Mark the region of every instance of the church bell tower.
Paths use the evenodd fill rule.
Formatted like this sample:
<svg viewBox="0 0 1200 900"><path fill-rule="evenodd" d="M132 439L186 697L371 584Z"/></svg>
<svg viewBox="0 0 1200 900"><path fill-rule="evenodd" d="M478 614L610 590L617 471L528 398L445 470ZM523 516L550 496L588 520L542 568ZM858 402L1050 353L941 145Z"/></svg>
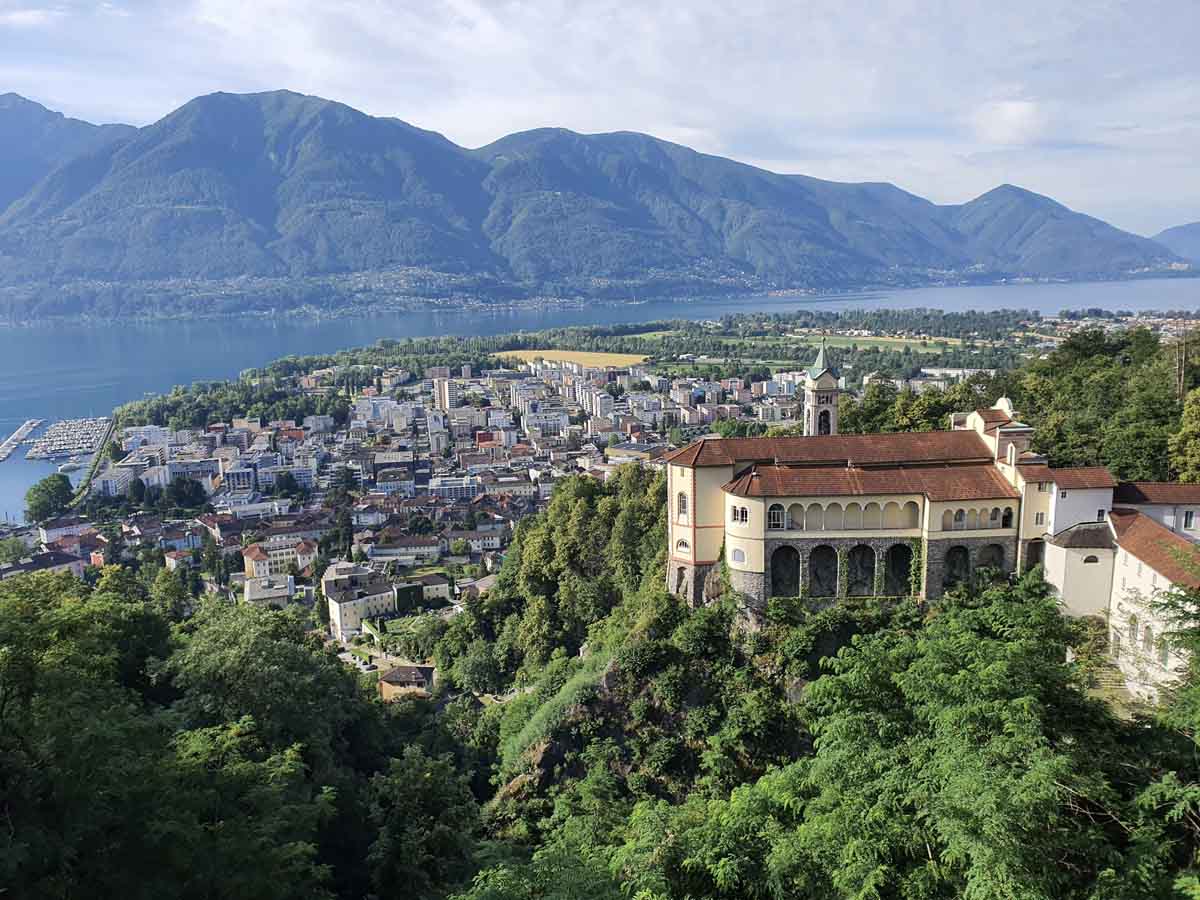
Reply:
<svg viewBox="0 0 1200 900"><path fill-rule="evenodd" d="M805 436L818 435L837 435L838 398L839 394L837 369L829 364L826 342L823 337L820 348L815 360L806 373L804 396L804 432Z"/></svg>

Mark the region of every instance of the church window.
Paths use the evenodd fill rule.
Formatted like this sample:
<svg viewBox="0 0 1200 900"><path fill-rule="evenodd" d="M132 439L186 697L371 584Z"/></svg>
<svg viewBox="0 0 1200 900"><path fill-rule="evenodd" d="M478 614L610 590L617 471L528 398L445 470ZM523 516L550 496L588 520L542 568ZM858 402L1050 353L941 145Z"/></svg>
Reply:
<svg viewBox="0 0 1200 900"><path fill-rule="evenodd" d="M779 504L772 504L768 511L768 529L784 529L785 510L783 506Z"/></svg>

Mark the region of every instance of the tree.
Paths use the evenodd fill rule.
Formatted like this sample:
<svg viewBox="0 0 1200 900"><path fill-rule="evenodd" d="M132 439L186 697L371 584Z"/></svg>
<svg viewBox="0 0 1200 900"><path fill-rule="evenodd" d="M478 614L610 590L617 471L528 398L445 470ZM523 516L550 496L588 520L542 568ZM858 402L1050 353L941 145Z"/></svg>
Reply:
<svg viewBox="0 0 1200 900"><path fill-rule="evenodd" d="M202 484L198 481L180 475L174 479L168 487L167 494L170 503L175 506L186 509L196 509L202 507L205 503L207 498Z"/></svg>
<svg viewBox="0 0 1200 900"><path fill-rule="evenodd" d="M105 538L104 555L105 566L119 564L125 552L125 541L122 529L119 524L111 524L103 527L100 533Z"/></svg>
<svg viewBox="0 0 1200 900"><path fill-rule="evenodd" d="M24 557L28 556L31 551L22 539L14 536L2 539L0 539L0 563L14 563Z"/></svg>
<svg viewBox="0 0 1200 900"><path fill-rule="evenodd" d="M1169 444L1171 466L1180 481L1191 483L1200 483L1200 387L1190 391L1185 399L1179 431L1170 437Z"/></svg>
<svg viewBox="0 0 1200 900"><path fill-rule="evenodd" d="M150 598L165 617L174 620L180 620L186 615L191 606L190 592L178 574L164 567L157 572L150 590Z"/></svg>
<svg viewBox="0 0 1200 900"><path fill-rule="evenodd" d="M69 477L60 473L53 473L35 484L26 492L26 516L30 521L39 522L61 515L66 511L73 496L73 490Z"/></svg>
<svg viewBox="0 0 1200 900"><path fill-rule="evenodd" d="M449 756L430 757L418 746L408 746L400 757L392 760L386 772L374 776L368 790L369 817L377 833L366 857L376 895L381 898L413 897L422 900L444 897L446 888L462 882L469 875L475 830L478 826L478 808L465 778L456 771Z"/></svg>
<svg viewBox="0 0 1200 900"><path fill-rule="evenodd" d="M471 551L471 546L469 541L464 538L455 538L450 545L450 553L457 556L468 555Z"/></svg>
<svg viewBox="0 0 1200 900"><path fill-rule="evenodd" d="M147 490L145 483L138 476L132 479L127 490L127 495L130 501L136 505L142 505L146 498Z"/></svg>
<svg viewBox="0 0 1200 900"><path fill-rule="evenodd" d="M297 481L294 475L290 472L283 472L276 477L273 492L276 496L289 497L293 498L302 496L304 492Z"/></svg>

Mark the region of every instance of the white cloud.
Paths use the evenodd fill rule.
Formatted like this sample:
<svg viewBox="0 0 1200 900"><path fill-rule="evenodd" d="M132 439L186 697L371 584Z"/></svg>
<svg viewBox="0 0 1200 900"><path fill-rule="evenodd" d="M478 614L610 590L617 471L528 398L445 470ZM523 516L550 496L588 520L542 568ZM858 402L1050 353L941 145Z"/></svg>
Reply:
<svg viewBox="0 0 1200 900"><path fill-rule="evenodd" d="M976 109L970 118L976 137L985 144L1014 145L1026 145L1035 141L1043 132L1046 122L1038 103L1031 100L1004 100L989 102Z"/></svg>
<svg viewBox="0 0 1200 900"><path fill-rule="evenodd" d="M343 101L373 114L398 116L473 147L519 129L555 124L583 131L637 130L775 168L846 180L889 180L940 202L960 202L1003 181L1016 182L1129 228L1149 232L1183 217L1200 220L1200 183L1193 166L1200 147L1200 5L1191 0L1007 0L740 0L694 0L672 4L626 0L232 0L110 0L106 10L84 0L9 8L0 0L0 22L6 13L70 11L9 50L0 35L0 90L14 89L75 115L146 123L200 92L286 87Z"/></svg>
<svg viewBox="0 0 1200 900"><path fill-rule="evenodd" d="M63 15L60 10L53 8L9 8L0 4L0 27L17 28L33 28L49 26Z"/></svg>

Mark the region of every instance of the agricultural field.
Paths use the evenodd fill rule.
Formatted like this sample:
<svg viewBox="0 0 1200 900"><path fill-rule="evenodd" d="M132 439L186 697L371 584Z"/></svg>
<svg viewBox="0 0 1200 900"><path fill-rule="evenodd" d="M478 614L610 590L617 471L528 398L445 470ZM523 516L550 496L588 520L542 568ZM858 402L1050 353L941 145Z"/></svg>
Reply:
<svg viewBox="0 0 1200 900"><path fill-rule="evenodd" d="M647 358L643 355L618 353L540 349L505 351L498 355L508 358L517 358L524 362L529 362L539 358L547 361L570 362L589 367L604 367L608 366L623 367L639 364Z"/></svg>

